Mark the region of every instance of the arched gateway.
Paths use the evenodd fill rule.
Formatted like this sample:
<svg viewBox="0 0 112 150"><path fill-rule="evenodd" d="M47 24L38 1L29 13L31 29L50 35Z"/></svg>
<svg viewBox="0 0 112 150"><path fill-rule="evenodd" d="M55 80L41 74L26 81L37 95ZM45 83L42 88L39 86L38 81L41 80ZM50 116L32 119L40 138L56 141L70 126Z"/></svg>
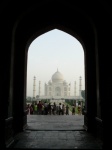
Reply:
<svg viewBox="0 0 112 150"><path fill-rule="evenodd" d="M13 137L23 130L27 123L27 119L25 107L26 101L26 85L27 55L28 47L33 40L37 37L44 33L56 28L68 33L76 38L80 41L83 46L84 50L85 62L85 80L86 102L84 116L84 125L88 132L92 133L97 137L103 139L103 147L110 148L111 144L108 134L110 131L111 125L107 115L111 115L111 99L110 94L112 90L112 84L110 68L111 60L111 40L110 36L112 32L112 19L110 6L111 6L108 2L96 1L92 1L88 2L84 1L75 1L75 3L71 1L63 0L59 0L38 1L34 2L34 1L27 2L23 5L24 2L8 0L4 1L1 1L1 7L0 14L1 22L0 26L1 41L1 70L1 85L2 89L1 92L1 96L2 106L0 110L1 137L0 146L1 148L8 147L13 141ZM61 91L59 88L55 88L55 94L60 95ZM108 100L108 110L106 105ZM108 140L106 142L105 136ZM106 133L107 135L103 136Z"/></svg>

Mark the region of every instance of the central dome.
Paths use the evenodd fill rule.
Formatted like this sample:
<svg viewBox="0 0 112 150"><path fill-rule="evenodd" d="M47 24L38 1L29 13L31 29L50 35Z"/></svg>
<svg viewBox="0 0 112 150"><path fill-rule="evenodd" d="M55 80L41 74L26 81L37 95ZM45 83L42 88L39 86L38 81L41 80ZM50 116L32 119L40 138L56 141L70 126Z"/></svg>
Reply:
<svg viewBox="0 0 112 150"><path fill-rule="evenodd" d="M52 76L52 82L58 82L56 83L63 82L64 78L63 80L63 76L58 70L57 68L57 72L55 72Z"/></svg>

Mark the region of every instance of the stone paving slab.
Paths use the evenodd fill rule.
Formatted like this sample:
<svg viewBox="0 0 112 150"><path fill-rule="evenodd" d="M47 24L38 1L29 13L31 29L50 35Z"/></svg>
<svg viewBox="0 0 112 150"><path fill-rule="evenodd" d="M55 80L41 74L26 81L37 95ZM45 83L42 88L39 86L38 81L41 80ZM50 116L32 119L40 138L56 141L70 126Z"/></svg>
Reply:
<svg viewBox="0 0 112 150"><path fill-rule="evenodd" d="M27 125L27 129L32 130L84 130L83 126L84 124L84 116L82 115L28 115L27 118L28 122L27 120L28 127Z"/></svg>
<svg viewBox="0 0 112 150"><path fill-rule="evenodd" d="M99 141L94 137L90 134L84 130L83 126L84 122L84 117L83 115L79 116L78 115L72 116L74 115L69 116L63 115L58 116L48 115L28 115L27 118L27 122L28 126L26 130L24 130L24 132L18 134L14 139L15 141L13 146L12 147L12 148L27 149L102 149L102 145L101 141Z"/></svg>
<svg viewBox="0 0 112 150"><path fill-rule="evenodd" d="M15 138L16 144L12 147L14 148L18 148L35 149L102 149L101 146L101 145L93 136L89 134L85 131L51 131L25 131L21 133Z"/></svg>

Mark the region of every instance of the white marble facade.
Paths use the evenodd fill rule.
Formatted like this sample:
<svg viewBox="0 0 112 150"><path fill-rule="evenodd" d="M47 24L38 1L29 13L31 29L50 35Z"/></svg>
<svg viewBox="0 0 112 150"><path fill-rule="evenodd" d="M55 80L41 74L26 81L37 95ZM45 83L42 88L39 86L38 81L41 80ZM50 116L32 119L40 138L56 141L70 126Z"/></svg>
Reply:
<svg viewBox="0 0 112 150"><path fill-rule="evenodd" d="M53 74L51 79L48 83L47 85L45 82L45 96L49 97L49 96L55 99L58 98L62 98L70 96L71 89L71 85L69 82L69 84L65 81L63 76L58 70L57 68L57 71Z"/></svg>

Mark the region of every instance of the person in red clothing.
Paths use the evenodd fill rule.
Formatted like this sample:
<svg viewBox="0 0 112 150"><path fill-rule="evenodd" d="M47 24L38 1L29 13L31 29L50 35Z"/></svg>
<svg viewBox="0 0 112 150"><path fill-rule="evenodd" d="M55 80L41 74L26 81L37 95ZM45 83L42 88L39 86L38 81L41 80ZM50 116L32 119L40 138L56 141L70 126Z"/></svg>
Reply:
<svg viewBox="0 0 112 150"><path fill-rule="evenodd" d="M30 111L31 116L34 112L33 105L31 103L30 110Z"/></svg>

